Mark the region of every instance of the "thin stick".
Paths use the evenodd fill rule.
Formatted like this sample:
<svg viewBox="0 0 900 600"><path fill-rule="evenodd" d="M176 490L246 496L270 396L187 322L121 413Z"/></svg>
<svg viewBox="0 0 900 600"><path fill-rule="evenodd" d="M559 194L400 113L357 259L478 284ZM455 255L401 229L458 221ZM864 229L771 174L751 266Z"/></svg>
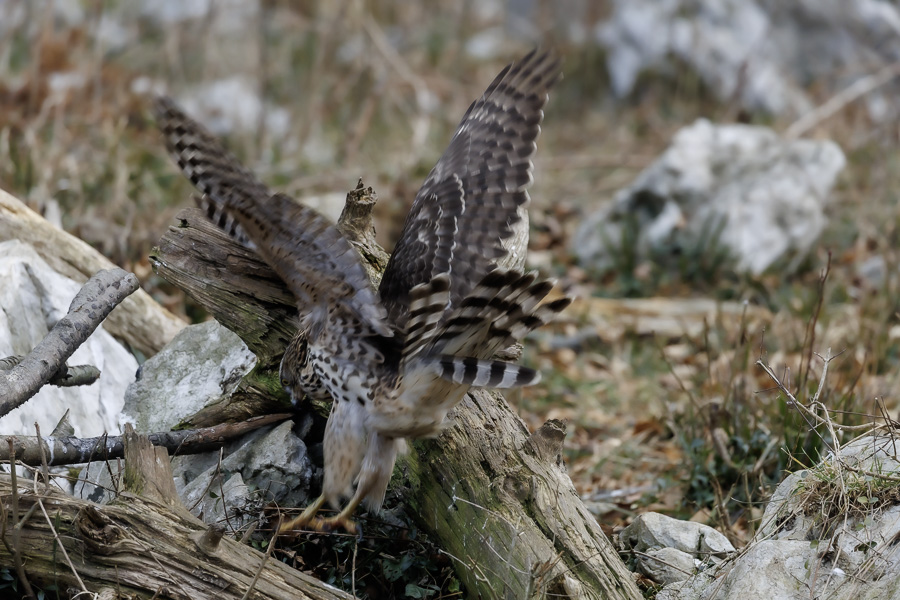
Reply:
<svg viewBox="0 0 900 600"><path fill-rule="evenodd" d="M254 588L267 561L270 557L275 546L275 542L278 536L281 524L281 518L279 517L278 526L274 529L274 534L269 541L269 545L265 554L262 559L255 575L250 585L240 600L248 600L251 592Z"/></svg>
<svg viewBox="0 0 900 600"><path fill-rule="evenodd" d="M352 560L351 571L351 592L353 597L356 598L356 563L358 546L359 540L357 539L354 543Z"/></svg>
<svg viewBox="0 0 900 600"><path fill-rule="evenodd" d="M31 466L41 465L42 457L51 466L76 464L100 460L108 461L123 457L124 446L122 436L111 436L104 434L96 438L80 438L69 436L52 436L36 440L31 436L0 436L0 444L5 440L13 441L18 449L16 458L18 462ZM261 427L280 422L291 418L291 413L279 413L256 417L237 423L226 423L210 427L187 430L152 433L148 435L152 445L166 448L170 455L186 455L220 449L225 443ZM53 460L47 460L46 453L48 448Z"/></svg>
<svg viewBox="0 0 900 600"><path fill-rule="evenodd" d="M802 116L785 130L784 137L790 139L796 139L807 132L821 122L831 117L848 104L859 98L884 85L900 75L900 62L895 62L883 68L876 73L861 78L842 90L820 106Z"/></svg>
<svg viewBox="0 0 900 600"><path fill-rule="evenodd" d="M86 594L90 594L70 559L66 550L43 504L43 498L40 494L38 497L38 504L53 534L57 545L60 549L64 557L66 563L71 570L82 590ZM41 445L42 463L44 469L45 479L45 492L49 487L49 474L46 457L44 451L43 445ZM35 422L35 426L38 433L39 438L40 434L39 426ZM35 485L35 493L38 493Z"/></svg>
<svg viewBox="0 0 900 600"><path fill-rule="evenodd" d="M69 557L64 545L55 528L44 506L42 499L38 498L38 504L48 524L56 542L57 546L61 551L64 557L66 563L70 568L78 583L84 593L89 593L86 587L81 579Z"/></svg>
<svg viewBox="0 0 900 600"><path fill-rule="evenodd" d="M9 548L13 556L16 572L19 579L23 586L25 595L29 598L35 599L36 597L26 575L21 557L21 544L20 535L21 529L19 525L19 504L16 465L14 446L12 440L8 440L9 448L10 465L12 489L12 511L13 515L12 548Z"/></svg>
<svg viewBox="0 0 900 600"><path fill-rule="evenodd" d="M47 460L43 441L41 435L39 423L35 422L34 425L36 433L36 440L40 450L42 472L44 480L44 485L45 491L50 485L50 479L49 468Z"/></svg>

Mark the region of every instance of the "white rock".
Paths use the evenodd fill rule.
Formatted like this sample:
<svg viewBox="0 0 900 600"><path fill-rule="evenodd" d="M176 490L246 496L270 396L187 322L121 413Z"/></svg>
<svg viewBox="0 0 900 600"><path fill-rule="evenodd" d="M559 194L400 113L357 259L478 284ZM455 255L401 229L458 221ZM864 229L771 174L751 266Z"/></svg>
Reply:
<svg viewBox="0 0 900 600"><path fill-rule="evenodd" d="M246 77L234 76L199 85L177 99L186 111L194 118L199 120L216 135L224 135L236 132L257 132L261 122L273 138L281 139L287 134L290 124L290 116L286 109L264 104L257 91L258 84Z"/></svg>
<svg viewBox="0 0 900 600"><path fill-rule="evenodd" d="M755 543L735 564L724 580L720 597L735 599L797 600L811 595L807 584L815 553L808 541L770 541Z"/></svg>
<svg viewBox="0 0 900 600"><path fill-rule="evenodd" d="M48 435L67 409L76 436L88 437L119 432L119 419L126 387L133 381L138 366L134 356L102 329L102 324L69 359L69 365L91 364L101 370L101 379L89 386L65 387L45 386L27 403L0 419L0 433L34 435L34 422L38 422L44 435ZM31 351L66 313L81 285L53 270L30 246L16 239L0 243L0 331L0 357L17 354L24 355Z"/></svg>
<svg viewBox="0 0 900 600"><path fill-rule="evenodd" d="M705 554L724 555L736 551L732 545L724 535L709 526L696 522L679 520L659 513L649 512L640 515L619 534L620 543L625 547L641 552L651 549L673 548L692 555Z"/></svg>
<svg viewBox="0 0 900 600"><path fill-rule="evenodd" d="M900 473L900 442L885 436L868 436L852 442L821 462L817 468L834 467L829 473L806 471L793 473L781 483L768 504L757 534L745 550L734 558L682 582L669 585L657 595L659 600L691 600L711 598L718 600L742 600L748 598L764 598L768 600L798 600L812 597L839 600L899 599L896 573L900 572L900 553L896 552L896 540L900 538L900 506L888 504L886 508L856 514L832 515L828 523L823 522L820 511L800 494L800 486L830 481L838 486L838 461L844 464L843 478L858 477L857 473L875 473L895 477ZM872 494L876 495L884 487L872 485ZM886 488L887 497L879 500L891 500L893 491Z"/></svg>
<svg viewBox="0 0 900 600"><path fill-rule="evenodd" d="M176 488L185 505L207 522L222 522L227 519L236 530L247 521L258 517L262 507L273 502L285 506L305 506L310 502L309 489L314 470L305 445L293 432L293 423L289 421L273 427L263 428L227 445L224 451L225 459L218 463L219 452L177 458L172 462Z"/></svg>
<svg viewBox="0 0 900 600"><path fill-rule="evenodd" d="M185 506L208 522L226 522L235 529L258 517L264 505L273 502L287 506L305 506L309 501L309 485L315 471L305 444L294 430L294 421L289 421L278 425L259 429L229 443L224 447L221 462L219 451L173 458L172 464L176 488ZM140 433L166 431L205 406L229 397L244 375L250 372L256 363L256 358L236 335L214 320L185 328L162 350L143 365L139 377L126 393L125 411ZM76 494L97 501L108 501L111 496L105 489L113 487L105 467L93 465L84 479L98 484L76 485ZM299 436L305 435L301 426Z"/></svg>
<svg viewBox="0 0 900 600"><path fill-rule="evenodd" d="M125 395L124 412L140 433L148 433L166 431L178 424L182 419L195 413L203 407L230 395L243 376L251 371L257 359L238 336L214 320L184 328L168 345L142 365L138 378L128 389Z"/></svg>
<svg viewBox="0 0 900 600"><path fill-rule="evenodd" d="M221 34L245 32L249 22L257 18L260 3L256 1L240 0L141 0L140 9L143 16L160 22L165 25L175 25L182 22L192 20L204 20L210 31Z"/></svg>
<svg viewBox="0 0 900 600"><path fill-rule="evenodd" d="M691 554L672 548L648 549L642 556L638 557L637 566L639 571L653 581L664 585L688 579L695 570L695 559Z"/></svg>
<svg viewBox="0 0 900 600"><path fill-rule="evenodd" d="M900 11L895 3L878 0L689 0L614 0L610 18L596 28L595 37L607 50L607 64L614 92L621 97L630 93L639 75L646 70L677 71L676 62L694 70L705 84L723 101L737 101L744 109L798 115L806 113L813 104L803 88L811 81L835 92L893 62L900 53ZM878 90L865 98L873 118L897 115L891 90Z"/></svg>
<svg viewBox="0 0 900 600"><path fill-rule="evenodd" d="M662 253L695 246L713 228L722 227L717 242L735 258L739 270L759 274L778 260L790 260L794 265L806 257L827 224L824 209L837 176L846 163L839 147L831 141L783 140L769 128L735 124L717 125L701 118L675 135L669 148L627 188L617 193L612 204L589 216L575 234L572 249L583 263L595 269L604 270L614 266L614 254L620 249L624 226L633 221L637 224L637 249L645 258L651 251Z"/></svg>

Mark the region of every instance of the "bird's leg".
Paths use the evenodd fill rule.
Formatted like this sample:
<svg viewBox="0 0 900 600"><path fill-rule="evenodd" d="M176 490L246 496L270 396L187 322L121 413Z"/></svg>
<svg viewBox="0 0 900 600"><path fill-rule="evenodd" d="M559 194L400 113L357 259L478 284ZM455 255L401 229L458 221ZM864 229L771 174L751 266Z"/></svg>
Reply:
<svg viewBox="0 0 900 600"><path fill-rule="evenodd" d="M325 496L321 495L298 516L279 527L279 534L289 533L297 529L320 532L330 532L338 529L342 529L351 534L361 536L362 531L360 525L351 518L354 512L363 499L364 493L357 492L340 513L332 517L324 518L316 516L325 501Z"/></svg>
<svg viewBox="0 0 900 600"><path fill-rule="evenodd" d="M325 495L321 495L312 503L297 517L283 524L279 528L279 533L286 533L296 529L303 529L311 525L313 529L319 531L315 524L321 521L321 519L315 519L316 515L326 500Z"/></svg>
<svg viewBox="0 0 900 600"><path fill-rule="evenodd" d="M362 540L362 528L356 521L351 518L357 508L365 496L365 492L358 487L356 493L342 510L336 515L332 517L318 519L311 525L318 531L333 531L337 529L343 529L348 533L356 535Z"/></svg>

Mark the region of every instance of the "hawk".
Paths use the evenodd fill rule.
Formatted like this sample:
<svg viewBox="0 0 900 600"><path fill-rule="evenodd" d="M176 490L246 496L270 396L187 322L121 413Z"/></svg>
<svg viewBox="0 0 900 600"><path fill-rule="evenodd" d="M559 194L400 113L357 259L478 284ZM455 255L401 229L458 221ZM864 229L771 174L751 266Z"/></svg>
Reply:
<svg viewBox="0 0 900 600"><path fill-rule="evenodd" d="M532 161L550 87L561 77L558 58L536 50L506 67L467 110L445 151L418 192L377 291L373 287L354 248L324 216L282 194L271 192L209 133L166 98L158 98L154 109L168 149L183 172L203 194L199 202L210 218L242 244L255 250L286 284L296 298L301 327L285 351L280 370L282 381L295 403L306 395L334 399L324 435L325 466L322 495L298 517L282 526L282 532L298 528L359 530L351 516L361 502L374 511L380 509L397 455L404 450L406 439L438 435L448 413L472 387L511 388L535 384L541 377L535 370L492 358L561 312L572 300L567 297L542 303L554 285L531 272L497 266L508 252L504 245L530 199L526 190L534 178ZM345 497L350 499L336 516L326 519L315 516L326 501L336 508Z"/></svg>

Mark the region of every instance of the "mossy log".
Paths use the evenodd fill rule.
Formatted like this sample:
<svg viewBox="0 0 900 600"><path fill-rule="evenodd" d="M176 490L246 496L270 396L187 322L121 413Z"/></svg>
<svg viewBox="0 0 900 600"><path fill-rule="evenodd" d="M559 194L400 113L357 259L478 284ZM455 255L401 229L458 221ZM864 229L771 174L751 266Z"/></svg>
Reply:
<svg viewBox="0 0 900 600"><path fill-rule="evenodd" d="M395 474L394 484L408 486L407 502L416 524L453 558L457 572L472 598L523 598L546 597L637 599L642 597L631 576L574 489L560 455L564 431L562 423L550 421L532 435L499 393L475 390L451 413L449 426L437 439L417 441ZM235 331L258 356L271 357L272 363L260 366L250 379L273 367L285 344L288 320L296 309L288 292L274 292L279 280L257 257L216 230L199 210L189 208L178 215L178 224L167 231L151 259L158 273L186 291L228 327ZM349 196L339 226L369 263L374 279L385 266L384 251L375 244L370 213L375 193L360 185ZM210 411L187 421L195 427L217 417ZM234 404L246 403L250 396L243 387L230 401ZM277 322L277 335L267 330ZM523 247L510 255L524 256ZM246 388L259 389L252 380ZM232 406L229 412L242 412Z"/></svg>

